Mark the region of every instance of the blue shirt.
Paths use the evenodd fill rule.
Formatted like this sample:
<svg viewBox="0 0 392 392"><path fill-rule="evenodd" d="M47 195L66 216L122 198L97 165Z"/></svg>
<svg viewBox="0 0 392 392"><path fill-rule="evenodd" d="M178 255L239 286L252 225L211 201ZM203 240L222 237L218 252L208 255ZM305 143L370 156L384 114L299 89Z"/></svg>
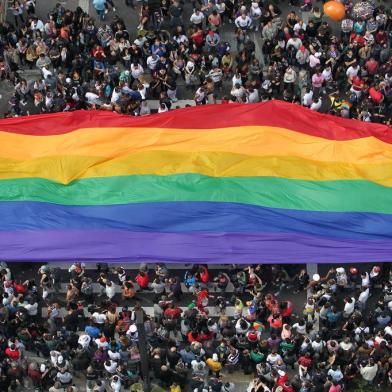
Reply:
<svg viewBox="0 0 392 392"><path fill-rule="evenodd" d="M86 326L85 329L85 331L90 337L95 338L99 337L100 336L100 332L99 328L98 328L94 326Z"/></svg>
<svg viewBox="0 0 392 392"><path fill-rule="evenodd" d="M93 0L93 4L96 10L102 11L106 8L105 7L106 0Z"/></svg>

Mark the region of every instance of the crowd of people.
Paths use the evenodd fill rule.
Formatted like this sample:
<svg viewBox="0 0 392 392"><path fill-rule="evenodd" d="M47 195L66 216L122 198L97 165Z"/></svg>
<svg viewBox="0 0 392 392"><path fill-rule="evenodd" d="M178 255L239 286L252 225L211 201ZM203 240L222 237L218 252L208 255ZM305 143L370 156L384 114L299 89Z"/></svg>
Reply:
<svg viewBox="0 0 392 392"><path fill-rule="evenodd" d="M88 269L84 263L74 262L67 271L43 265L39 269L37 278L22 281L13 275L12 266L1 263L0 344L0 391L26 391L32 384L38 391L61 392L108 392L143 391L147 373L143 373L142 358L146 355L152 384L162 392L235 392L240 388L232 381L248 375L250 382L247 392L339 392L343 390L359 391L363 387L370 391L372 387L392 388L392 275L389 264L375 265L368 271L347 265L330 269L324 277L317 274L309 277L305 269L294 270L288 266L252 265L247 266L227 265L219 271L210 271L207 265L191 265L181 277L163 264L141 264L138 269L114 268L99 263L98 270ZM153 297L153 312L141 305L141 297L146 294ZM190 300L186 306L179 306L185 295ZM305 292L303 304L294 296ZM291 298L282 300L283 291ZM65 294L61 284L66 282Z"/></svg>
<svg viewBox="0 0 392 392"><path fill-rule="evenodd" d="M179 0L125 1L130 12L139 12L139 25L127 30L124 18L117 16L114 0L93 0L89 16L80 7L70 11L60 2L47 17L40 19L35 14L35 0L14 0L10 5L13 19L1 24L0 69L2 79L7 78L15 85L15 93L9 101L10 109L5 115L11 116L81 109L101 109L136 115L145 115L152 112L148 99L159 101L158 112L164 112L176 108L177 99L194 99L196 104L241 102L251 103L273 99L279 99L303 105L311 109L362 120L390 124L392 109L392 59L391 55L392 27L391 6L368 3L367 7L358 7L353 0L341 0L346 8L346 16L338 25L323 14L323 10L310 0L294 0L290 2L291 12L283 15L279 2L270 1L220 0L193 0L191 5ZM34 80L25 80L17 71L37 68L41 74ZM229 31L234 39L235 44L223 41L224 31Z"/></svg>

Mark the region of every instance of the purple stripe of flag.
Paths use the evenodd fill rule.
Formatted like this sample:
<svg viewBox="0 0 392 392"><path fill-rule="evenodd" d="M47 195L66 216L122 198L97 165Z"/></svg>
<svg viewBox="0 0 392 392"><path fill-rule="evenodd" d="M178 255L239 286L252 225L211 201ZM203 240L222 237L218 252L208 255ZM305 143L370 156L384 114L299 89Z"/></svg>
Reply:
<svg viewBox="0 0 392 392"><path fill-rule="evenodd" d="M0 232L0 260L9 261L100 261L151 261L213 263L320 263L363 262L375 261L380 262L392 260L392 240L351 240L324 238L288 233L171 233L147 232L136 232L121 230L97 230L93 231L79 230L32 230L24 231Z"/></svg>

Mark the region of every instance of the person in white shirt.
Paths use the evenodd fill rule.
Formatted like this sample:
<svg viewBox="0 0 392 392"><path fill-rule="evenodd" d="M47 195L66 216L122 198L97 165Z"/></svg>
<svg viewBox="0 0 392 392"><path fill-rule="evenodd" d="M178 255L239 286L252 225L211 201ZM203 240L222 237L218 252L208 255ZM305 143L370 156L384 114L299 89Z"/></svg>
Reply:
<svg viewBox="0 0 392 392"><path fill-rule="evenodd" d="M195 94L195 101L196 105L198 105L205 104L207 96L205 88L203 86L198 88Z"/></svg>
<svg viewBox="0 0 392 392"><path fill-rule="evenodd" d="M282 361L282 357L277 353L273 351L268 355L266 361L272 366L276 365L279 361Z"/></svg>
<svg viewBox="0 0 392 392"><path fill-rule="evenodd" d="M250 324L245 318L241 318L236 322L235 327L236 333L239 335L244 335L248 330L250 326Z"/></svg>
<svg viewBox="0 0 392 392"><path fill-rule="evenodd" d="M139 63L135 62L132 64L131 65L131 74L134 79L138 79L144 72L144 70L142 66Z"/></svg>
<svg viewBox="0 0 392 392"><path fill-rule="evenodd" d="M121 357L120 353L118 352L114 349L109 349L108 352L109 358L114 361L120 361Z"/></svg>
<svg viewBox="0 0 392 392"><path fill-rule="evenodd" d="M114 392L121 392L122 385L121 384L121 379L116 375L115 375L111 378L111 382L110 385L113 391Z"/></svg>
<svg viewBox="0 0 392 392"><path fill-rule="evenodd" d="M310 88L306 88L305 93L302 100L303 106L308 107L308 108L312 105L313 101L313 92Z"/></svg>
<svg viewBox="0 0 392 392"><path fill-rule="evenodd" d="M43 22L39 19L38 18L34 18L32 21L30 26L32 31L34 32L34 31L38 30L42 32L44 32L44 26Z"/></svg>
<svg viewBox="0 0 392 392"><path fill-rule="evenodd" d="M27 311L27 314L32 317L37 316L38 312L38 303L31 299L28 304L27 304L24 306Z"/></svg>
<svg viewBox="0 0 392 392"><path fill-rule="evenodd" d="M92 315L92 317L93 321L97 324L101 324L101 325L105 323L106 319L106 315L103 313L94 312Z"/></svg>
<svg viewBox="0 0 392 392"><path fill-rule="evenodd" d="M166 105L166 104L162 102L158 108L158 113L164 113L169 111L169 109Z"/></svg>
<svg viewBox="0 0 392 392"><path fill-rule="evenodd" d="M116 292L116 288L114 283L112 281L108 281L106 284L105 291L106 295L110 301L111 300L112 300Z"/></svg>
<svg viewBox="0 0 392 392"><path fill-rule="evenodd" d="M343 316L347 318L351 316L354 311L356 302L354 297L346 297L344 300L345 304L344 307Z"/></svg>
<svg viewBox="0 0 392 392"><path fill-rule="evenodd" d="M71 384L72 380L72 374L64 369L62 369L57 373L56 378L56 379L60 381L62 385L66 385Z"/></svg>
<svg viewBox="0 0 392 392"><path fill-rule="evenodd" d="M139 35L133 42L136 45L140 48L142 48L145 43L147 40L148 39L144 36ZM127 41L120 39L120 51L121 51L126 47L130 47L129 41Z"/></svg>
<svg viewBox="0 0 392 392"><path fill-rule="evenodd" d="M44 79L46 79L50 76L53 76L52 72L48 69L49 67L50 66L46 65L45 66L41 68L41 71Z"/></svg>
<svg viewBox="0 0 392 392"><path fill-rule="evenodd" d="M126 334L132 341L137 342L138 340L138 333L137 328L135 324L131 324L128 329L126 333Z"/></svg>
<svg viewBox="0 0 392 392"><path fill-rule="evenodd" d="M151 70L149 71L154 71L156 68L157 64L159 61L159 56L156 54L154 53L148 57L147 60L147 67Z"/></svg>
<svg viewBox="0 0 392 392"><path fill-rule="evenodd" d="M262 14L262 11L260 7L258 2L254 1L253 1L251 5L250 11L250 15L252 19L252 24L256 32L257 31L259 30L261 14Z"/></svg>
<svg viewBox="0 0 392 392"><path fill-rule="evenodd" d="M113 104L117 103L121 96L121 88L117 86L113 90L111 98L111 103Z"/></svg>
<svg viewBox="0 0 392 392"><path fill-rule="evenodd" d="M371 331L370 330L368 326L366 326L364 322L360 322L362 323L354 330L355 336L355 340L358 342L367 334Z"/></svg>
<svg viewBox="0 0 392 392"><path fill-rule="evenodd" d="M361 274L361 286L362 288L367 287L370 285L370 280L368 272L364 272L366 273Z"/></svg>
<svg viewBox="0 0 392 392"><path fill-rule="evenodd" d="M191 361L191 365L193 373L204 373L204 371L206 368L206 363L203 361L202 361L200 357L195 357L197 358Z"/></svg>
<svg viewBox="0 0 392 392"><path fill-rule="evenodd" d="M75 262L70 266L70 267L68 270L69 273L71 273L75 271L79 277L80 276L83 275L85 267L86 266L85 263Z"/></svg>
<svg viewBox="0 0 392 392"><path fill-rule="evenodd" d="M328 83L332 81L333 80L332 75L332 71L330 66L326 66L322 72L322 75L325 81L326 82Z"/></svg>
<svg viewBox="0 0 392 392"><path fill-rule="evenodd" d="M146 100L143 100L141 103L139 113L140 116L149 115L151 112L151 110Z"/></svg>
<svg viewBox="0 0 392 392"><path fill-rule="evenodd" d="M243 102L243 98L245 95L245 91L244 87L239 84L237 84L232 88L231 93L231 95L236 98L237 101L239 102Z"/></svg>
<svg viewBox="0 0 392 392"><path fill-rule="evenodd" d="M4 293L3 295L2 304L5 306L10 305L14 298L14 296L7 293Z"/></svg>
<svg viewBox="0 0 392 392"><path fill-rule="evenodd" d="M5 262L1 262L0 264L1 270L1 275L4 281L10 281L12 278L11 271L7 266ZM48 270L47 266L43 266L39 268L39 273L44 274L41 271L42 268L42 271L46 271Z"/></svg>
<svg viewBox="0 0 392 392"><path fill-rule="evenodd" d="M254 378L250 383L247 389L247 392L251 392L255 391L262 392L271 392L271 389L258 378Z"/></svg>
<svg viewBox="0 0 392 392"><path fill-rule="evenodd" d="M190 22L196 26L202 28L204 20L205 20L205 15L198 9L197 8L193 14L192 14L190 18Z"/></svg>
<svg viewBox="0 0 392 392"><path fill-rule="evenodd" d="M309 59L309 64L310 68L314 69L314 68L320 64L320 61L321 53L317 52L318 53L310 54Z"/></svg>
<svg viewBox="0 0 392 392"><path fill-rule="evenodd" d="M302 44L302 40L298 37L296 37L294 36L287 41L286 48L287 49L291 46L293 46L296 50L296 51L300 48Z"/></svg>
<svg viewBox="0 0 392 392"><path fill-rule="evenodd" d="M301 335L305 335L306 333L306 322L304 320L300 320L300 321L296 323L291 327L296 330L297 333Z"/></svg>
<svg viewBox="0 0 392 392"><path fill-rule="evenodd" d="M357 303L357 306L359 310L363 310L366 308L366 304L369 297L370 291L369 287L363 287L361 292L359 295Z"/></svg>
<svg viewBox="0 0 392 392"><path fill-rule="evenodd" d="M251 86L246 90L246 94L247 102L250 103L256 103L260 101L259 93L257 89L256 89Z"/></svg>
<svg viewBox="0 0 392 392"><path fill-rule="evenodd" d="M79 336L78 340L78 344L79 344L85 349L89 347L91 341L91 337L87 334L86 333L83 333Z"/></svg>
<svg viewBox="0 0 392 392"><path fill-rule="evenodd" d="M173 40L179 45L181 44L185 44L188 45L189 41L187 37L184 32L183 32L181 28L178 28L176 32L173 36Z"/></svg>
<svg viewBox="0 0 392 392"><path fill-rule="evenodd" d="M357 76L360 69L360 66L358 64L354 63L349 67L348 68L346 72L346 76L351 80L354 76Z"/></svg>
<svg viewBox="0 0 392 392"><path fill-rule="evenodd" d="M243 12L242 14L235 19L235 26L240 29L243 30L247 30L251 27L252 23L252 20L247 14Z"/></svg>
<svg viewBox="0 0 392 392"><path fill-rule="evenodd" d="M343 341L339 343L339 346L342 350L347 351L353 351L354 347L353 343L350 340L350 338L346 337Z"/></svg>
<svg viewBox="0 0 392 392"><path fill-rule="evenodd" d="M386 334L392 337L392 326L388 325L384 328L385 335Z"/></svg>
<svg viewBox="0 0 392 392"><path fill-rule="evenodd" d="M313 340L311 345L313 350L315 354L321 355L325 346L325 343L318 335L314 341Z"/></svg>
<svg viewBox="0 0 392 392"><path fill-rule="evenodd" d="M306 27L307 27L306 23L305 23L301 20L295 24L293 29L295 33L297 33L302 29L304 31L306 31Z"/></svg>
<svg viewBox="0 0 392 392"><path fill-rule="evenodd" d="M364 380L372 383L376 376L378 371L378 367L377 363L375 363L373 359L369 359L369 363L365 366L360 365L360 372Z"/></svg>
<svg viewBox="0 0 392 392"><path fill-rule="evenodd" d="M50 352L50 359L53 366L55 366L57 363L58 359L61 355L62 354L58 351L53 350L51 351Z"/></svg>
<svg viewBox="0 0 392 392"><path fill-rule="evenodd" d="M118 363L115 361L111 360L107 360L106 362L105 360L104 367L105 369L108 373L113 374L116 372L116 367L117 369Z"/></svg>
<svg viewBox="0 0 392 392"><path fill-rule="evenodd" d="M226 382L222 387L221 392L235 392L236 390L235 384L231 382Z"/></svg>
<svg viewBox="0 0 392 392"><path fill-rule="evenodd" d="M9 297L13 298L14 292L15 292L14 289L12 281L11 281L8 280L3 282L4 292L8 294Z"/></svg>
<svg viewBox="0 0 392 392"><path fill-rule="evenodd" d="M100 99L99 95L96 94L91 92L87 92L85 95L85 99L86 98L88 103L91 104L97 103L95 102Z"/></svg>
<svg viewBox="0 0 392 392"><path fill-rule="evenodd" d="M310 109L316 111L320 110L320 109L322 105L322 101L320 97L316 99L311 105Z"/></svg>

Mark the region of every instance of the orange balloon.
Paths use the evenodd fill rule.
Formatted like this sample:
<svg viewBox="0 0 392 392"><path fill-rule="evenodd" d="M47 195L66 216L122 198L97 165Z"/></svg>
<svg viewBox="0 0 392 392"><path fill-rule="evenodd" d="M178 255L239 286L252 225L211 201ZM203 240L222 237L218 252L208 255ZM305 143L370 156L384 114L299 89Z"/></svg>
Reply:
<svg viewBox="0 0 392 392"><path fill-rule="evenodd" d="M324 4L324 13L330 18L335 21L339 21L343 19L345 16L345 8L343 4L337 1L330 1Z"/></svg>

